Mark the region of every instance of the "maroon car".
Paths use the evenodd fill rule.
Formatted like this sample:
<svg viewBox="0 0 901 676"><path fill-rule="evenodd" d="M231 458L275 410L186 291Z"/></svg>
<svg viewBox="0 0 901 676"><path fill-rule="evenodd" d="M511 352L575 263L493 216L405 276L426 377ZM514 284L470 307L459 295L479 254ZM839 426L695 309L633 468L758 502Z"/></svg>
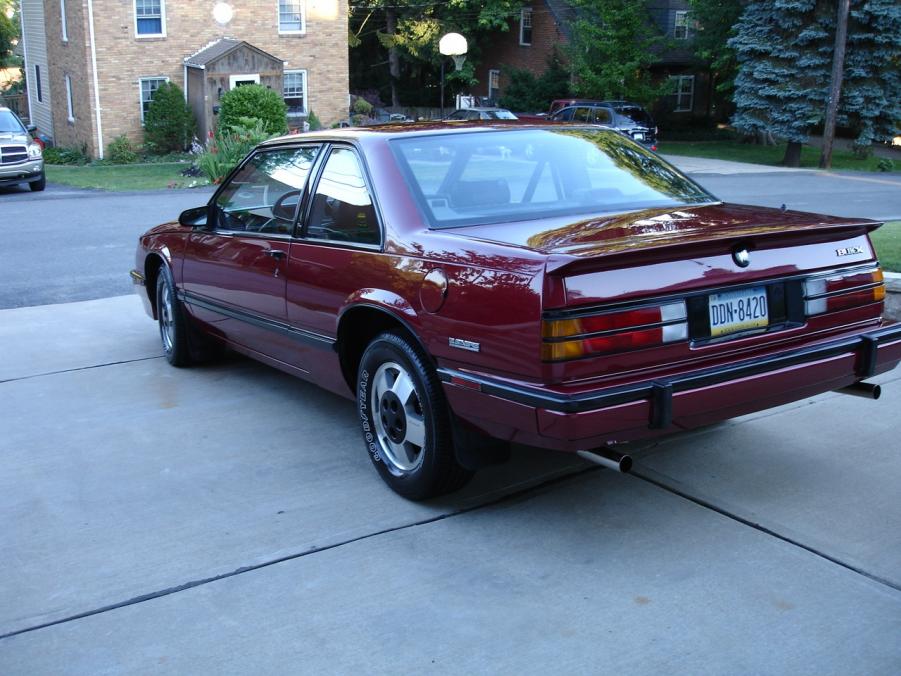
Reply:
<svg viewBox="0 0 901 676"><path fill-rule="evenodd" d="M400 494L417 500L456 489L482 464L503 459L510 442L573 452L624 469L629 461L612 447L621 442L693 428L835 389L878 397L878 387L861 381L895 367L901 358L901 326L883 321L884 282L868 234L879 222L723 203L654 154L612 130L579 127L484 124L477 126L403 126L319 132L276 139L260 146L224 181L210 202L142 235L132 276L151 316L157 319L167 360L180 367L226 346L356 400L366 450L383 479Z"/></svg>

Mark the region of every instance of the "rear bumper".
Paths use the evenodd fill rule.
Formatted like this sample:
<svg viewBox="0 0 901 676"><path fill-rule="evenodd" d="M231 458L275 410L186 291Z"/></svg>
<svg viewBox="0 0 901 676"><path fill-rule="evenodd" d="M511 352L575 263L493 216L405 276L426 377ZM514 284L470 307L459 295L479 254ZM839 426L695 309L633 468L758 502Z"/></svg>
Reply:
<svg viewBox="0 0 901 676"><path fill-rule="evenodd" d="M453 412L495 436L532 445L563 450L590 449L613 441L628 441L691 428L794 401L839 388L894 368L901 360L901 323L871 331L757 359L746 360L718 367L687 372L681 375L573 394L507 382L450 369L438 369Z"/></svg>

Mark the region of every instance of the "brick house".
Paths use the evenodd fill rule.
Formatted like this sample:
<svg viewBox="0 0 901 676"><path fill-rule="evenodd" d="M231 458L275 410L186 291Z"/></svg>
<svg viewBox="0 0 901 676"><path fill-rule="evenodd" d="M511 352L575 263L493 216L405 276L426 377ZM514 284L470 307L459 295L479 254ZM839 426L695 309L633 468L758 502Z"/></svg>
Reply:
<svg viewBox="0 0 901 676"><path fill-rule="evenodd" d="M86 146L90 155L101 158L109 141L122 134L140 143L143 117L157 87L168 80L182 88L197 117L201 134L214 127L218 98L231 88L252 81L279 91L289 105L289 124L299 127L312 109L326 126L348 116L347 0L21 0L23 48L32 121L59 146Z"/></svg>
<svg viewBox="0 0 901 676"><path fill-rule="evenodd" d="M496 33L488 39L475 75L479 82L478 89L471 94L496 101L509 83L507 72L509 68L526 69L538 75L544 71L555 50L565 58L565 47L571 38L569 24L575 16L575 10L563 0L535 0L522 8L510 22L510 30ZM670 39L675 46L660 53L657 61L650 69L659 78L672 77L675 93L658 102L655 109L659 115L687 119L708 116L708 95L709 75L694 59L689 45L694 25L689 19L689 0L655 0L648 4L649 19L655 23L662 34ZM610 98L622 98L619 94ZM628 99L628 91L623 96Z"/></svg>

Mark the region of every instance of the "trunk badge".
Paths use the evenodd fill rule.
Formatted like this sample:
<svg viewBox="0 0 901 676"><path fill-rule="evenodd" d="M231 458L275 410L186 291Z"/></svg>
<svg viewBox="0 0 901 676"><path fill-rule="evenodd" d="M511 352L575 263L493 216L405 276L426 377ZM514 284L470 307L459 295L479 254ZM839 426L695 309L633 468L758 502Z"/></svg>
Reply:
<svg viewBox="0 0 901 676"><path fill-rule="evenodd" d="M732 253L733 261L740 267L747 267L750 262L750 254L747 247L736 247Z"/></svg>
<svg viewBox="0 0 901 676"><path fill-rule="evenodd" d="M836 249L835 252L838 257L861 254L865 253L863 247L859 246L855 246L853 247L845 247Z"/></svg>

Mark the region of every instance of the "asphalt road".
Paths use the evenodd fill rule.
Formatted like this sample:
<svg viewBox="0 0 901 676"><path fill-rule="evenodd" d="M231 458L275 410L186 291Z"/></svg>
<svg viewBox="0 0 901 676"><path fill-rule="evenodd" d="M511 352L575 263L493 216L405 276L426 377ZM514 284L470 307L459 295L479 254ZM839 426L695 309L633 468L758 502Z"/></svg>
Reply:
<svg viewBox="0 0 901 676"><path fill-rule="evenodd" d="M205 203L212 189L142 193L111 193L50 186L45 193L31 193L24 189L0 189L0 235L4 240L0 252L0 309L102 298L131 292L127 272L133 267L135 245L139 234L155 224L176 218L181 210ZM700 171L691 175L723 200L778 207L785 203L789 208L879 219L901 218L901 177L860 173L822 174L811 171L731 174L722 174ZM702 161L693 160L695 166L704 166Z"/></svg>
<svg viewBox="0 0 901 676"><path fill-rule="evenodd" d="M901 660L901 503L897 498L901 461L896 413L901 405L901 371L882 376L885 392L878 403L833 393L635 448L635 474L624 476L584 464L574 457L519 448L510 463L484 471L462 493L424 504L409 503L381 483L363 448L351 403L252 361L237 359L194 369L173 369L160 356L156 329L134 296L0 311L0 524L0 675L329 673L345 674L650 674L896 674Z"/></svg>

